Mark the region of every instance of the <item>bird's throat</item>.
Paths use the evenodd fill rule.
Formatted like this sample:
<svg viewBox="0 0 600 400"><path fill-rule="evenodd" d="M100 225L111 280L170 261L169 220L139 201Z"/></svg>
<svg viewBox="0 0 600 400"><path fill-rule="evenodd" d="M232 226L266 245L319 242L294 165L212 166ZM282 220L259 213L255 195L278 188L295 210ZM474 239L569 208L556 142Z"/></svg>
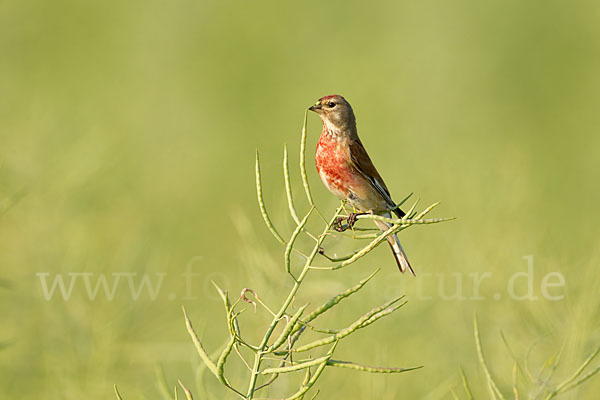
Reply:
<svg viewBox="0 0 600 400"><path fill-rule="evenodd" d="M334 124L329 120L325 118L322 119L323 123L323 129L322 134L328 133L326 134L330 135L337 135L341 133L341 129Z"/></svg>
<svg viewBox="0 0 600 400"><path fill-rule="evenodd" d="M330 120L322 116L323 128L321 136L326 135L331 137L344 138L353 138L358 137L357 133L356 124L337 124Z"/></svg>

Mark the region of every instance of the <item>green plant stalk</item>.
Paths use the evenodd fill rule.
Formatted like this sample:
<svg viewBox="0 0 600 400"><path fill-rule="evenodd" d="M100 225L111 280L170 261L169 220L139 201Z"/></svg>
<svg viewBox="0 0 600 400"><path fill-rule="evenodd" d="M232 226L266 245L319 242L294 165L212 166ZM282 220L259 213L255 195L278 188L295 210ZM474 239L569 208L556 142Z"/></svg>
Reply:
<svg viewBox="0 0 600 400"><path fill-rule="evenodd" d="M159 364L154 368L154 372L156 376L156 386L158 386L158 389L162 395L163 399L171 400L171 389L167 385L167 379L165 375L165 372L160 364Z"/></svg>
<svg viewBox="0 0 600 400"><path fill-rule="evenodd" d="M258 149L256 152L255 170L256 180L257 196L261 214L263 218L265 223L270 231L273 235L281 244L285 245L287 243L285 241L275 228L270 219L266 210L262 193L262 185L260 167L259 156Z"/></svg>
<svg viewBox="0 0 600 400"><path fill-rule="evenodd" d="M323 250L320 254L332 262L341 262L351 258L352 257L357 253L357 251L353 252L352 253L345 256L337 257L331 257L327 255ZM315 267L312 268L319 269L321 268Z"/></svg>
<svg viewBox="0 0 600 400"><path fill-rule="evenodd" d="M306 325L312 330L312 331L327 334L336 334L340 332L342 330L338 329L332 329L318 328L311 326Z"/></svg>
<svg viewBox="0 0 600 400"><path fill-rule="evenodd" d="M316 309L310 314L302 322L307 325L319 316L327 311L331 308L336 305L342 300L350 296L358 291L363 288L365 284L371 280L380 270L379 268L366 278L362 280L356 285L337 295L333 297L328 301ZM299 330L301 326L299 325L295 327L291 334L292 334Z"/></svg>
<svg viewBox="0 0 600 400"><path fill-rule="evenodd" d="M314 375L310 378L308 382L301 387L300 390L293 395L287 398L286 400L293 400L297 399L302 398L307 391L311 388L320 376L326 367L329 360L332 356L338 342L335 342L330 350L327 355L326 361L322 362L318 367Z"/></svg>
<svg viewBox="0 0 600 400"><path fill-rule="evenodd" d="M297 324L299 319L302 315L308 305L309 304L302 306L290 320L276 341L271 345L270 350L273 351L280 347L286 340L290 336L292 331Z"/></svg>
<svg viewBox="0 0 600 400"><path fill-rule="evenodd" d="M311 192L306 171L305 162L306 143L307 135L307 128L308 108L305 112L303 125L301 138L300 155L300 171L303 184L308 201L311 206L314 206L314 203Z"/></svg>
<svg viewBox="0 0 600 400"><path fill-rule="evenodd" d="M500 334L501 338L511 357L512 357L516 364L519 372L520 372L522 376L528 379L533 383L534 381L535 380L522 369L520 364L519 359L515 354L510 345L502 329L500 329Z"/></svg>
<svg viewBox="0 0 600 400"><path fill-rule="evenodd" d="M405 302L395 305L379 312L374 315L362 323L358 328L363 328L373 323L377 320L392 313L403 306L408 302L406 300ZM399 297L403 299L404 296Z"/></svg>
<svg viewBox="0 0 600 400"><path fill-rule="evenodd" d="M455 389L450 388L450 392L453 398L453 400L460 400L460 399L454 390Z"/></svg>
<svg viewBox="0 0 600 400"><path fill-rule="evenodd" d="M232 312L232 307L228 297L228 293L223 290L213 281L211 281L213 285L216 289L223 301L226 313L226 317L229 331L231 336L234 337L236 336L235 329L233 321Z"/></svg>
<svg viewBox="0 0 600 400"><path fill-rule="evenodd" d="M475 315L474 320L474 333L477 351L480 362L481 363L487 378L488 384L492 397L496 398L497 395L501 400L504 400L504 397L500 391L492 377L487 365L484 355L479 332L477 317Z"/></svg>
<svg viewBox="0 0 600 400"><path fill-rule="evenodd" d="M398 203L397 204L391 211L400 208L413 194L413 192L411 192L403 199Z"/></svg>
<svg viewBox="0 0 600 400"><path fill-rule="evenodd" d="M363 328L371 324L377 320L395 311L399 308L403 306L406 302L397 305L393 305L405 296L401 296L391 300L382 305L371 310L365 314L352 324L346 328L330 336L312 342L299 347L293 350L295 352L301 352L310 350L314 348L335 342L353 333L359 329Z"/></svg>
<svg viewBox="0 0 600 400"><path fill-rule="evenodd" d="M255 355L254 365L253 365L246 398L252 399L256 388L257 379L260 374L260 366L269 340L276 326L286 312L310 268L310 266L317 255L320 248L326 237L326 234L342 211L344 206L340 206L336 211L331 219L326 226L305 263L302 271L296 280L288 296L274 317L265 334L261 342ZM326 366L322 365L323 369Z"/></svg>
<svg viewBox="0 0 600 400"><path fill-rule="evenodd" d="M544 364L541 369L540 374L544 371L549 368L549 373L547 377L545 378L546 382L551 380L559 365L563 349L564 349L564 343L560 350L551 356Z"/></svg>
<svg viewBox="0 0 600 400"><path fill-rule="evenodd" d="M418 218L408 219L399 219L389 218L378 215L365 214L357 216L357 219L366 219L377 220L396 225L403 225L430 224L443 222L450 221L456 219L455 217L441 218L424 219Z"/></svg>
<svg viewBox="0 0 600 400"><path fill-rule="evenodd" d="M309 382L311 378L311 370L309 367L306 371L304 379L302 383L301 388L307 385ZM313 397L312 396L311 400L315 398L318 394L319 392L317 389L317 391ZM304 396L302 396L301 395L300 400L304 400Z"/></svg>
<svg viewBox="0 0 600 400"><path fill-rule="evenodd" d="M414 211L420 200L418 197L417 199L413 204L410 209L407 210L404 218L410 218L414 215Z"/></svg>
<svg viewBox="0 0 600 400"><path fill-rule="evenodd" d="M160 365L160 364L155 367L155 374L158 388L161 393L163 398L169 400L171 400L171 390L168 388L166 379L165 374L163 369Z"/></svg>
<svg viewBox="0 0 600 400"><path fill-rule="evenodd" d="M284 156L283 163L284 179L287 199L288 201L288 207L291 215L296 224L299 225L300 221L297 215L293 201L290 176L289 173L288 157L287 144L284 147Z"/></svg>
<svg viewBox="0 0 600 400"><path fill-rule="evenodd" d="M253 351L257 350L255 346L253 346L242 339L239 330L239 325L237 320L237 316L245 310L243 310L233 315L233 310L234 308L240 300L239 298L232 306L229 300L227 292L223 290L213 281L211 281L215 287L223 301L225 307L228 329L232 338L236 338L234 340L245 346Z"/></svg>
<svg viewBox="0 0 600 400"><path fill-rule="evenodd" d="M330 359L327 363L328 367L329 366L352 369L366 372L375 373L400 373L414 370L419 369L424 367L422 366L407 368L378 367L359 364L351 362L345 361L334 360Z"/></svg>
<svg viewBox="0 0 600 400"><path fill-rule="evenodd" d="M413 218L418 220L423 217L430 212L433 208L438 207L436 206L440 204L440 202L435 202L437 203L434 203L422 211Z"/></svg>
<svg viewBox="0 0 600 400"><path fill-rule="evenodd" d="M224 376L224 365L236 341L236 337L231 319L236 317L231 315L231 307L226 292L224 292L213 282L219 293L223 299L227 313L228 322L231 336L229 341L219 358L217 364L214 363L204 348L193 327L184 307L183 308L187 329L194 343L198 353L206 365L222 384L234 392L241 397L244 398L243 394L229 384L228 380Z"/></svg>
<svg viewBox="0 0 600 400"><path fill-rule="evenodd" d="M466 376L462 367L460 369L463 386L469 400L474 400L474 398L471 390Z"/></svg>
<svg viewBox="0 0 600 400"><path fill-rule="evenodd" d="M600 370L600 368L597 368L593 371L578 381L575 380L582 374L585 369L593 360L600 352L600 347L598 347L584 362L572 376L562 383L557 386L546 398L545 400L550 400L558 394L564 392L573 388L584 382Z"/></svg>
<svg viewBox="0 0 600 400"><path fill-rule="evenodd" d="M350 233L346 232L337 232L340 234L344 236L349 237L356 240L370 239L374 239L378 237L380 234L379 232L368 233L364 234L357 234L353 232ZM325 257L327 258L331 261L342 261L350 257L355 254L353 253L349 255L344 257ZM358 231L355 227L353 231Z"/></svg>
<svg viewBox="0 0 600 400"><path fill-rule="evenodd" d="M116 383L114 386L113 384L115 394L118 400L123 400L119 392Z"/></svg>
<svg viewBox="0 0 600 400"><path fill-rule="evenodd" d="M179 385L180 385L184 392L187 400L193 400L192 394L190 390L185 386L184 385L181 381L182 380L178 380Z"/></svg>
<svg viewBox="0 0 600 400"><path fill-rule="evenodd" d="M584 362L578 369L574 374L573 376L563 383L557 387L557 391L565 387L570 383L574 381L584 370L593 360L600 352L600 347L598 347Z"/></svg>
<svg viewBox="0 0 600 400"><path fill-rule="evenodd" d="M425 224L443 222L456 219L452 217L450 218L422 219L426 215L438 205L441 204L438 202L431 205L418 214L413 218L408 217L410 214L407 213L403 218L389 218L378 215L370 214L365 214L357 215L356 219L366 219L377 220L396 225ZM415 203L408 212L412 213L416 204Z"/></svg>
<svg viewBox="0 0 600 400"><path fill-rule="evenodd" d="M182 307L183 309L186 325L188 331L196 348L198 353L211 372L218 378L218 374L216 365L210 358L193 328L193 327L184 307Z"/></svg>
<svg viewBox="0 0 600 400"><path fill-rule="evenodd" d="M282 367L286 365L287 359L290 355L289 349L293 347L298 339L305 329L303 326L296 334L290 335L290 340L288 344L288 351L283 357L281 361L279 366ZM271 378L265 383L258 387L256 390L258 390L271 384L278 378L279 374L273 374ZM310 377L310 369L307 369L307 373L308 377L304 383L306 383ZM301 360L298 362L309 361L307 360Z"/></svg>
<svg viewBox="0 0 600 400"><path fill-rule="evenodd" d="M231 352L236 341L235 336L231 336L230 340L221 354L216 365L217 369L217 376L219 380L222 384L226 386L230 386L227 380L224 375L224 366L227 359Z"/></svg>
<svg viewBox="0 0 600 400"><path fill-rule="evenodd" d="M325 356L312 360L301 363L297 363L293 365L289 366L274 368L268 368L260 372L263 374L275 374L292 372L311 367L320 364L329 360L330 356Z"/></svg>
<svg viewBox="0 0 600 400"><path fill-rule="evenodd" d="M355 253L353 256L339 264L331 267L326 267L322 269L334 270L342 268L353 263L364 256L381 243L386 239L386 237L407 228L410 225L393 225L363 248Z"/></svg>
<svg viewBox="0 0 600 400"><path fill-rule="evenodd" d="M568 391L580 385L587 380L593 376L597 373L600 372L600 366L597 366L597 367L587 374L578 380L562 388L563 393Z"/></svg>
<svg viewBox="0 0 600 400"><path fill-rule="evenodd" d="M515 400L519 400L519 394L517 382L518 370L518 364L515 360L513 367L512 380L513 378L513 393L515 397Z"/></svg>
<svg viewBox="0 0 600 400"><path fill-rule="evenodd" d="M393 219L384 217L377 215L366 214L357 216L358 219L370 219L383 221L392 224L392 226L377 237L366 246L357 252L351 257L339 264L331 267L326 267L321 269L336 270L353 263L364 256L381 243L389 236L407 228L411 225L416 224L428 224L444 222L455 218L423 219L419 219L440 203L435 203L419 214L419 218L413 219Z"/></svg>
<svg viewBox="0 0 600 400"><path fill-rule="evenodd" d="M312 212L316 207L312 206L309 211L304 218L300 222L295 229L287 245L284 253L285 259L285 268L287 273L291 275L291 253L295 242L297 238L302 231L306 224Z"/></svg>

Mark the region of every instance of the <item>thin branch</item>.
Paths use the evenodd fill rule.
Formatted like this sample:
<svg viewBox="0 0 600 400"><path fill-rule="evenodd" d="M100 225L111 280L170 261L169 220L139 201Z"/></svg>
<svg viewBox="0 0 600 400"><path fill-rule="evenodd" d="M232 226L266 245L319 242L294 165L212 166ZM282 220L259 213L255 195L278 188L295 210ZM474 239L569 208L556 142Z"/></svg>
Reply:
<svg viewBox="0 0 600 400"><path fill-rule="evenodd" d="M339 262L347 260L353 257L358 251L356 251L348 255L339 257L333 257L329 256L325 253L324 249L321 248L318 253L327 259L332 262Z"/></svg>
<svg viewBox="0 0 600 400"><path fill-rule="evenodd" d="M513 393L515 397L515 400L519 400L519 394L517 382L518 373L519 367L517 362L515 361L513 368L512 376L513 382Z"/></svg>
<svg viewBox="0 0 600 400"><path fill-rule="evenodd" d="M360 219L364 219L377 220L385 222L389 224L398 225L405 225L403 226L414 225L431 224L445 222L457 219L454 217L441 218L425 219L420 218L408 219L404 219L387 218L379 215L365 214L363 215L359 215L355 218Z"/></svg>
<svg viewBox="0 0 600 400"><path fill-rule="evenodd" d="M257 196L261 214L265 223L270 231L273 235L281 244L285 245L287 243L285 241L278 232L272 223L268 214L266 210L262 193L262 187L260 167L259 156L258 149L256 152L255 173L256 175L256 184Z"/></svg>
<svg viewBox="0 0 600 400"><path fill-rule="evenodd" d="M198 353L211 372L216 376L218 376L217 368L215 363L211 360L203 346L193 327L191 322L186 312L184 307L182 306L183 311L187 329L189 334L190 335Z"/></svg>
<svg viewBox="0 0 600 400"><path fill-rule="evenodd" d="M285 261L285 268L287 273L290 274L291 272L291 258L290 258L293 247L298 236L305 226L311 214L315 207L313 206L302 220L297 226L292 235L287 245L284 253Z"/></svg>
<svg viewBox="0 0 600 400"><path fill-rule="evenodd" d="M252 369L243 356L240 351L238 347L238 343L235 343L234 345L234 349L239 357L245 365L246 366L248 370L252 371Z"/></svg>
<svg viewBox="0 0 600 400"><path fill-rule="evenodd" d="M262 371L261 370L261 374L275 374L293 372L323 363L324 362L328 362L330 356L326 356L302 363L297 363L293 365L284 367L272 368L268 368Z"/></svg>
<svg viewBox="0 0 600 400"><path fill-rule="evenodd" d="M474 400L474 398L471 390L466 376L462 367L460 369L461 374L461 378L463 385L465 391L468 397L468 400Z"/></svg>
<svg viewBox="0 0 600 400"><path fill-rule="evenodd" d="M307 316L307 318L301 321L304 324L308 324L327 311L339 303L339 302L357 292L365 286L380 270L379 268L370 275L361 281L356 285L337 295L333 297L328 301L320 306ZM300 329L298 327L295 331Z"/></svg>
<svg viewBox="0 0 600 400"><path fill-rule="evenodd" d="M185 386L184 385L181 381L182 380L178 380L179 385L180 385L184 392L187 400L193 400L192 394L190 390Z"/></svg>
<svg viewBox="0 0 600 400"><path fill-rule="evenodd" d="M291 357L291 350L304 331L306 326L302 326L299 331L291 335L291 339L289 340L288 345L287 353L281 360L280 367L285 366L288 357ZM256 391L268 386L274 382L278 378L279 374L272 374L272 377L266 382L260 386L256 388ZM310 378L310 369L307 369L309 376Z"/></svg>
<svg viewBox="0 0 600 400"><path fill-rule="evenodd" d="M474 320L474 333L477 351L480 362L486 375L490 391L493 398L497 396L502 400L504 400L504 397L498 388L495 382L492 377L487 365L484 355L478 326L477 318L475 315Z"/></svg>
<svg viewBox="0 0 600 400"><path fill-rule="evenodd" d="M317 369L314 374L300 389L300 390L290 397L285 400L294 400L302 397L314 384L318 379L324 370L327 365L327 363L332 356L338 342L336 341L326 356L330 357L325 360L325 361L321 363Z"/></svg>
<svg viewBox="0 0 600 400"><path fill-rule="evenodd" d="M113 386L115 394L118 400L123 400L119 392L116 384L113 385L115 386Z"/></svg>
<svg viewBox="0 0 600 400"><path fill-rule="evenodd" d="M306 145L307 133L307 125L308 109L305 112L301 138L300 153L300 172L302 179L303 184L308 201L311 206L314 206L314 203L311 192L306 171L305 160Z"/></svg>
<svg viewBox="0 0 600 400"><path fill-rule="evenodd" d="M600 367L598 367L590 373L585 376L579 380L576 379L582 374L585 369L594 359L600 352L600 346L595 351L591 353L588 357L572 376L557 386L546 398L546 400L549 400L553 398L558 394L564 392L573 388L579 385L597 373L600 369Z"/></svg>
<svg viewBox="0 0 600 400"><path fill-rule="evenodd" d="M283 164L284 178L286 193L288 201L288 207L293 220L294 220L297 225L301 223L297 215L293 202L293 198L289 173L288 156L287 145L284 145L284 155Z"/></svg>
<svg viewBox="0 0 600 400"><path fill-rule="evenodd" d="M352 369L372 373L400 373L419 369L424 367L422 366L405 368L383 367L370 366L351 362L347 361L342 361L334 360L330 359L327 363L328 367L329 366Z"/></svg>
<svg viewBox="0 0 600 400"><path fill-rule="evenodd" d="M269 348L268 352L272 352L281 346L289 337L293 333L293 329L297 326L298 321L304 312L308 304L306 304L299 309L290 320L280 335L275 341Z"/></svg>
<svg viewBox="0 0 600 400"><path fill-rule="evenodd" d="M348 327L331 336L315 341L299 347L293 350L295 352L301 352L310 350L314 348L335 342L357 331L358 330L367 326L379 319L390 314L406 304L406 302L397 305L393 305L405 296L400 296L389 301L384 304L369 311Z"/></svg>

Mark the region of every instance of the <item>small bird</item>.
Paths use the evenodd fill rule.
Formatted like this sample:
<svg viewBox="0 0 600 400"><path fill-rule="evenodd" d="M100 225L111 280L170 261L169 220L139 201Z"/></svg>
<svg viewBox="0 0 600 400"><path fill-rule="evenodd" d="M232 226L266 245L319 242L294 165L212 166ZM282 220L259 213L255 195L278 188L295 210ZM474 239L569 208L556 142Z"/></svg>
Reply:
<svg viewBox="0 0 600 400"><path fill-rule="evenodd" d="M316 167L323 182L330 192L340 199L346 201L358 211L380 215L391 219L393 211L400 219L406 214L395 205L386 185L374 166L358 136L355 116L352 108L345 98L339 95L329 95L319 99L309 110L318 113L323 123L323 129L316 150ZM387 237L400 271L404 273L408 270L414 275L414 271L409 263L396 234ZM385 232L391 225L381 221L374 221L378 228ZM351 214L348 219L349 227L354 223L356 214Z"/></svg>

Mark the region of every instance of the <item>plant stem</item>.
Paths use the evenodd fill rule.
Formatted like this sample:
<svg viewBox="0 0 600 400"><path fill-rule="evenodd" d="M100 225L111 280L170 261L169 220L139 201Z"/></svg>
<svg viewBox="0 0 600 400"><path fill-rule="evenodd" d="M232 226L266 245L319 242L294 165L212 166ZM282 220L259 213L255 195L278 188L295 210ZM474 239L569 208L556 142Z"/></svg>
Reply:
<svg viewBox="0 0 600 400"><path fill-rule="evenodd" d="M256 352L248 389L246 397L252 400L256 389L257 380L260 373L259 369L269 340L278 323L286 312L297 292L306 275L310 269L311 264L318 253L321 246L326 237L326 234L342 211L344 207L340 206L336 211L333 217L326 226L322 234L319 236L318 240L306 261L302 271L296 280L288 296L279 310L274 317L263 338L257 352Z"/></svg>

